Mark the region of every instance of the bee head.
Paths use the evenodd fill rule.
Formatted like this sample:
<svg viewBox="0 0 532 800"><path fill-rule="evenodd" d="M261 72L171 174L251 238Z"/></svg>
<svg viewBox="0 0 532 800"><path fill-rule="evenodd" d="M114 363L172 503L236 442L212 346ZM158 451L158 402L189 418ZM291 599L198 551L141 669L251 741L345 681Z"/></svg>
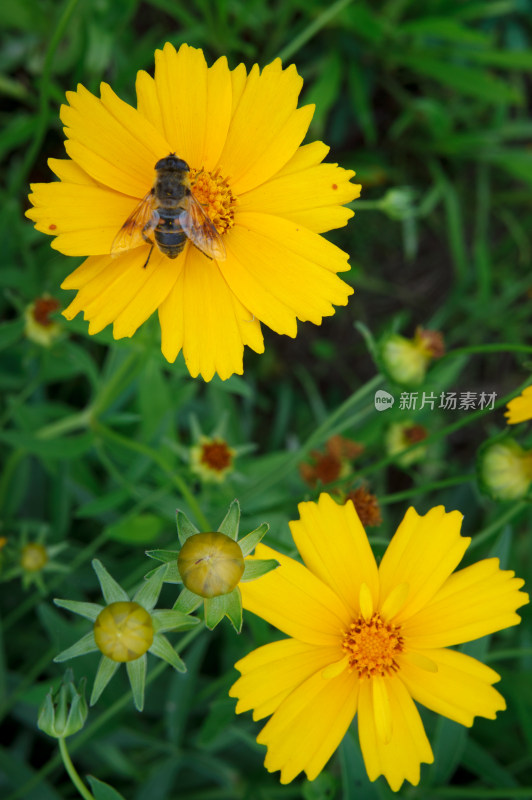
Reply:
<svg viewBox="0 0 532 800"><path fill-rule="evenodd" d="M165 170L169 169L173 171L176 170L185 172L189 172L189 167L187 163L183 160L178 157L173 152L167 156L161 159L157 162L155 166L155 170Z"/></svg>

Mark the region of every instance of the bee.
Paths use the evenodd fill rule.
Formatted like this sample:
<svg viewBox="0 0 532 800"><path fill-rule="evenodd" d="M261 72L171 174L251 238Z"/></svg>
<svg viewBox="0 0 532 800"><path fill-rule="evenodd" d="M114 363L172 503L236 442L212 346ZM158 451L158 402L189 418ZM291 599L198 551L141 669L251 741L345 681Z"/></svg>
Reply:
<svg viewBox="0 0 532 800"><path fill-rule="evenodd" d="M211 259L225 260L226 253L224 244L214 225L192 192L189 177L190 168L184 160L172 153L155 163L155 179L152 189L140 202L121 227L111 246L111 255L117 255L140 245L144 241L152 245L144 266L147 266L155 244L162 253L172 259L176 258L183 250L188 239L202 252Z"/></svg>

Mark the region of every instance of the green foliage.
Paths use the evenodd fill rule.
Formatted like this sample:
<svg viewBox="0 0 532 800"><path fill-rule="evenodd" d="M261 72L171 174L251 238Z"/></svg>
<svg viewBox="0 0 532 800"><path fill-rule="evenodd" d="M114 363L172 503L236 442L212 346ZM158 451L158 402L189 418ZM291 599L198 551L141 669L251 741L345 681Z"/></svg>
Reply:
<svg viewBox="0 0 532 800"><path fill-rule="evenodd" d="M179 508L180 541L198 531L214 531L237 496L219 530L232 535L240 520L244 556L267 534L264 543L294 556L288 521L297 517L297 502L315 498L323 486L305 484L298 469L338 433L365 446L349 474L326 488L345 492L365 481L380 500L383 521L372 541L379 555L411 502L421 514L438 503L465 513L464 533L475 537L468 559L491 556L496 536L505 565L530 581L530 497L503 506L480 495L475 482L475 455L482 442L505 429L501 407L530 380L532 327L530 309L532 133L528 92L531 63L531 0L392 0L325 3L318 0L199 0L194 4L164 0L21 0L0 5L0 156L6 162L1 192L0 349L0 536L8 540L0 550L0 720L5 722L0 748L0 796L6 800L60 800L74 796L48 738L36 728L37 712L52 682L57 689L62 671L51 659L95 650L88 628L100 598L90 560L100 557L120 584L96 561L106 602L128 598L140 588L150 605L161 584L165 610L153 612L158 631L178 630L176 645L160 635L145 661L128 670L135 701L145 712L136 712L124 669L98 699L117 666L87 654L75 662L76 680L86 675L98 704L68 747L95 800L298 798L305 800L389 800L392 794L383 781L368 782L354 729L319 778L283 786L263 768L264 749L255 743L258 727L248 715L236 717L228 692L237 659L276 636L263 621L245 613L241 636L240 591L207 605L177 583L175 515ZM46 158L64 156L58 108L78 82L95 92L104 80L124 99L133 103L136 70L152 67L154 49L167 41L202 46L209 61L226 54L231 65L269 62L279 54L305 78L301 102L317 104L308 140L321 139L331 146L329 160L356 170L364 189L353 222L328 237L351 254L353 299L318 328L303 322L296 340L267 335L265 355L246 354L245 375L207 384L189 377L181 356L173 366L162 358L155 320L148 321L131 340L114 341L109 329L92 338L80 317L68 323L56 312L61 335L46 349L24 335L24 308L46 292L66 306L69 296L58 287L78 262L56 252L23 216L29 183L50 180ZM443 719L424 717L436 762L423 768L419 787L403 787L398 796L429 800L438 797L532 797L532 704L530 611L521 626L493 638L486 658L500 674L508 708L496 721L477 721L472 731ZM390 331L411 338L417 325L443 332L449 354L430 367L419 392L496 392L496 408L479 411L400 409L397 390L381 376L372 356ZM234 471L220 485L204 485L190 469L189 453L200 431L218 431L237 452ZM428 431L426 457L405 469L384 448L388 425L411 418ZM21 568L21 547L37 540L56 554L34 582ZM372 398L377 388L396 395L394 409L376 414ZM56 604L86 618L74 622L50 604L56 593L71 599ZM514 431L523 447L531 447L529 428ZM143 575L159 560L164 563L146 583Z"/></svg>

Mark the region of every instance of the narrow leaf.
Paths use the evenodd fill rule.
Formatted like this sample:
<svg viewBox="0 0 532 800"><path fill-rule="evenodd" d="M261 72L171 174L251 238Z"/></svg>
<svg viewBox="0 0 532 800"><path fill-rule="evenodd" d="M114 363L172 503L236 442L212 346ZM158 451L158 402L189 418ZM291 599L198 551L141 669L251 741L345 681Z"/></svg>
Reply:
<svg viewBox="0 0 532 800"><path fill-rule="evenodd" d="M232 592L224 596L225 600L225 614L231 622L237 633L240 633L242 626L242 621L243 617L242 610L242 599L240 590L237 586Z"/></svg>
<svg viewBox="0 0 532 800"><path fill-rule="evenodd" d="M144 697L147 662L147 657L145 652L140 658L126 663L126 667L133 695L134 703L138 711L142 711L144 706Z"/></svg>
<svg viewBox="0 0 532 800"><path fill-rule="evenodd" d="M183 673L186 672L186 665L174 649L168 640L163 635L156 635L152 645L149 649L149 652L165 661L178 671Z"/></svg>
<svg viewBox="0 0 532 800"><path fill-rule="evenodd" d="M200 532L190 521L184 513L178 510L176 512L176 520L178 536L181 545L183 545L187 538Z"/></svg>
<svg viewBox="0 0 532 800"><path fill-rule="evenodd" d="M203 601L204 599L184 587L174 605L173 608L180 611L185 614L189 614L197 609Z"/></svg>
<svg viewBox="0 0 532 800"><path fill-rule="evenodd" d="M57 606L69 610L94 622L103 608L103 606L97 604L85 602L71 601L67 599L54 598L53 602Z"/></svg>
<svg viewBox="0 0 532 800"><path fill-rule="evenodd" d="M157 610L152 613L152 618L155 624L156 632L164 632L174 630L185 630L195 626L201 621L197 618L193 617L178 610L168 610Z"/></svg>
<svg viewBox="0 0 532 800"><path fill-rule="evenodd" d="M94 684L90 700L90 706L95 705L104 690L114 675L120 665L118 662L115 662L105 656L102 656L95 678Z"/></svg>
<svg viewBox="0 0 532 800"><path fill-rule="evenodd" d="M87 778L90 784L95 800L125 800L125 797L108 784L101 781L94 777L89 775Z"/></svg>
<svg viewBox="0 0 532 800"><path fill-rule="evenodd" d="M108 605L114 602L125 601L129 601L129 596L121 586L112 578L103 565L97 558L92 561L93 570L94 569L98 578L105 601Z"/></svg>
<svg viewBox="0 0 532 800"><path fill-rule="evenodd" d="M53 660L54 662L59 663L67 660L99 650L95 642L93 630L92 630L81 638L72 646L58 654Z"/></svg>
<svg viewBox="0 0 532 800"><path fill-rule="evenodd" d="M145 551L146 555L151 558L157 560L167 563L169 562L176 561L179 555L179 551L164 550L160 549Z"/></svg>
<svg viewBox="0 0 532 800"><path fill-rule="evenodd" d="M266 523L262 523L259 527L242 538L238 543L243 553L244 557L250 554L256 546L262 539L269 530L269 525Z"/></svg>
<svg viewBox="0 0 532 800"><path fill-rule="evenodd" d="M145 581L134 595L133 600L143 607L146 611L150 612L156 605L166 573L168 569L168 565L165 565L157 570Z"/></svg>
<svg viewBox="0 0 532 800"><path fill-rule="evenodd" d="M225 517L218 529L219 532L224 534L236 541L238 536L240 517L240 506L237 499L233 500Z"/></svg>
<svg viewBox="0 0 532 800"><path fill-rule="evenodd" d="M241 581L247 581L254 580L271 571L279 566L279 562L274 559L259 559L255 560L246 560L244 572Z"/></svg>

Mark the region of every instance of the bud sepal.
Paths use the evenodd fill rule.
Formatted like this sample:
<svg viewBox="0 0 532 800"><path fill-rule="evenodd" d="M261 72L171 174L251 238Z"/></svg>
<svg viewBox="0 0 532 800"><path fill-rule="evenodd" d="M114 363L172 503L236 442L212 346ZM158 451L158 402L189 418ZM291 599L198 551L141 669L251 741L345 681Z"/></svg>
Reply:
<svg viewBox="0 0 532 800"><path fill-rule="evenodd" d="M67 669L58 690L54 691L53 686L49 691L40 709L37 723L38 727L50 736L59 739L73 735L83 728L88 714L88 709L85 694L86 679L82 678L77 689L74 683L72 669Z"/></svg>

